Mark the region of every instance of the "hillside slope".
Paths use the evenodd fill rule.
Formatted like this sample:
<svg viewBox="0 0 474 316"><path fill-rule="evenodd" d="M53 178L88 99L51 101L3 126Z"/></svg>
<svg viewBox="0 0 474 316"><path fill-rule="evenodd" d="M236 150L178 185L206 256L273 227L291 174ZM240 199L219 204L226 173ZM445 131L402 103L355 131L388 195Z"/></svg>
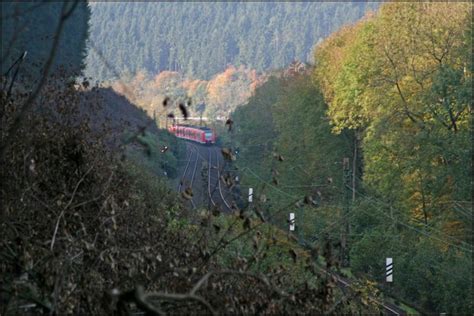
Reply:
<svg viewBox="0 0 474 316"><path fill-rule="evenodd" d="M151 73L157 73L163 70L173 70L190 76L208 79L213 75L224 70L229 63L237 66L244 65L259 71L283 67L295 59L309 61L313 45L344 24L352 23L359 19L369 10L376 10L378 3L329 3L325 2L283 3L262 2L256 3L228 3L222 2L203 5L202 3L135 3L125 2L111 3L99 2L91 4L92 13L90 35L91 44L100 51L104 58L121 74L128 72L133 73L143 69ZM90 48L87 63L87 74L99 80L109 79L114 76L98 55Z"/></svg>

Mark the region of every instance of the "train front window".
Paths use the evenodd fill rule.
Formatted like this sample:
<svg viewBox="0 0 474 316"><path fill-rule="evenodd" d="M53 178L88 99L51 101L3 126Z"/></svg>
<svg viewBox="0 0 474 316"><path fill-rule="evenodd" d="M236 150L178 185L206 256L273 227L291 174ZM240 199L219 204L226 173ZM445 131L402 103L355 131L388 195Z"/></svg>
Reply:
<svg viewBox="0 0 474 316"><path fill-rule="evenodd" d="M211 140L212 138L212 132L205 132L205 139L207 140Z"/></svg>

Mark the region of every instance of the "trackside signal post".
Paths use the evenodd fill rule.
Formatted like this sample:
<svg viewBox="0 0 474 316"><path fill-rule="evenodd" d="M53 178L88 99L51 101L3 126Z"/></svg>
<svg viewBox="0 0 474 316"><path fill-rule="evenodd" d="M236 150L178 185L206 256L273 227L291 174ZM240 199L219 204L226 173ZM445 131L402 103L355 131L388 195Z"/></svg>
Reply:
<svg viewBox="0 0 474 316"><path fill-rule="evenodd" d="M295 231L295 213L290 213L289 216L289 230L292 231L290 232Z"/></svg>
<svg viewBox="0 0 474 316"><path fill-rule="evenodd" d="M386 282L392 283L393 281L393 258L386 257Z"/></svg>
<svg viewBox="0 0 474 316"><path fill-rule="evenodd" d="M254 193L253 188L249 188L248 191L248 210L249 212L252 208L253 200L253 195Z"/></svg>

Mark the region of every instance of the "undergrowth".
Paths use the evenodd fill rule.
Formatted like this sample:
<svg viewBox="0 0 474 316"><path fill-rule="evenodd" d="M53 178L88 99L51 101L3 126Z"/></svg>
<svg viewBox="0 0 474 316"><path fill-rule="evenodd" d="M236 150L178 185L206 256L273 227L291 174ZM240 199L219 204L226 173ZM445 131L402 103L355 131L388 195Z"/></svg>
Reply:
<svg viewBox="0 0 474 316"><path fill-rule="evenodd" d="M152 314L205 314L228 313L248 314L303 313L344 313L376 310L367 301L368 290L340 291L334 277L317 270L313 262L319 250L307 251L299 248L293 239L257 217L255 211L243 209L227 217L216 210L202 209L199 213L186 210L180 197L170 190L164 177L132 155L130 149L147 143L154 148L150 156L168 153L157 151L155 147L166 145L152 140L145 130L128 139L129 145L110 145L111 130L108 124L95 124L95 116L101 103L89 95L85 100L82 86L50 84L43 91L39 101L25 117L2 161L0 264L0 311L2 315L19 314L130 314L140 310ZM2 91L2 134L6 133L27 94L14 92L9 98Z"/></svg>

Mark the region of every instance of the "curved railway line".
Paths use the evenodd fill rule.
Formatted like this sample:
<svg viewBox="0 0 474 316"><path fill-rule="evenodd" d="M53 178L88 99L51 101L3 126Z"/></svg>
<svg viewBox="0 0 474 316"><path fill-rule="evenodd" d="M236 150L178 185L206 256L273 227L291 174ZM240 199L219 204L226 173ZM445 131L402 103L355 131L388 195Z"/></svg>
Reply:
<svg viewBox="0 0 474 316"><path fill-rule="evenodd" d="M201 192L204 201L204 195L209 202L208 205L215 207L220 207L222 211L228 212L232 210L232 203L225 197L226 193L226 188L222 185L221 174L221 169L223 165L221 162L220 152L217 147L204 147L204 146L192 143L187 143L188 155L187 162L182 173L181 179L177 188L180 193L191 187L194 196L189 200L193 208L199 207L199 199L195 198ZM207 166L207 181L200 183L199 179L196 179L196 172L201 162L206 162Z"/></svg>
<svg viewBox="0 0 474 316"><path fill-rule="evenodd" d="M216 204L214 201L212 197L211 188L211 171L213 168L211 159L211 153L209 148L208 151L208 158L209 156L208 163L208 185L207 183L208 190L208 194L209 200L212 205L212 206L216 206Z"/></svg>
<svg viewBox="0 0 474 316"><path fill-rule="evenodd" d="M185 169L181 178L181 180L178 186L178 192L182 193L181 192L188 187L192 189L195 178L195 176L199 159L198 160L199 156L198 150L195 145L191 144L188 144L188 148L191 147L191 149L188 158L189 158L185 167ZM189 167L191 163L192 159L194 153L195 153L194 166L194 168L192 168L192 172L190 172L191 176L191 178L187 187L185 184L186 180L186 176L191 169ZM191 203L193 208L196 208L196 205L193 199L194 198L193 196L190 200Z"/></svg>
<svg viewBox="0 0 474 316"><path fill-rule="evenodd" d="M219 148L214 146L210 147L205 147L197 144L187 143L189 155L180 183L178 186L178 192L182 192L184 188L191 187L196 193L198 188L193 188L195 181L195 176L198 164L202 161L207 163L207 183L202 183L203 189L202 194L206 194L209 202L207 206L220 207L222 211L232 211L231 203L226 199L224 193L225 189L222 185L221 174L220 152ZM387 315L406 315L406 313L396 305L382 300L371 297L370 299L381 307ZM322 267L318 267L325 273L334 277L339 287L344 288L350 288L352 282L333 272L328 271ZM197 207L192 197L190 201L194 209ZM194 162L194 167L190 167L192 162ZM206 187L204 190L204 184Z"/></svg>
<svg viewBox="0 0 474 316"><path fill-rule="evenodd" d="M190 200L193 207L206 206L219 207L222 211L229 212L232 210L232 202L228 200L227 196L226 188L221 182L221 169L223 165L218 147L209 147L187 142L188 155L187 162L182 173L181 180L177 188L180 193L184 191L188 188L191 188L194 196ZM207 164L207 179L196 179L198 165L202 166ZM196 197L202 194L201 199ZM207 199L208 203L205 202Z"/></svg>
<svg viewBox="0 0 474 316"><path fill-rule="evenodd" d="M216 155L217 168L218 186L218 190L221 198L224 204L230 212L232 210L231 207L227 201L224 197L221 185L221 178L219 162L219 157L217 151L214 151Z"/></svg>
<svg viewBox="0 0 474 316"><path fill-rule="evenodd" d="M221 174L219 160L219 155L217 151L208 147L208 193L211 204L214 206L217 204L214 197L217 190L219 194L218 197L222 202L224 207L229 211L231 211L231 207L225 198L223 192L220 178ZM211 191L213 177L211 176L212 170L216 171L215 183L213 188ZM213 164L213 156L215 156L215 164Z"/></svg>

